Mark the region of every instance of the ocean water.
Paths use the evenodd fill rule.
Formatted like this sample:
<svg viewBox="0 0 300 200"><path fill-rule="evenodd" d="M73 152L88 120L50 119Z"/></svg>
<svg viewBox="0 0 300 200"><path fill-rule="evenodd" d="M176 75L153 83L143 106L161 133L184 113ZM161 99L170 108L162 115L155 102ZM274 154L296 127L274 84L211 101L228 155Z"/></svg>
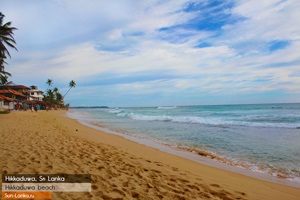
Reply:
<svg viewBox="0 0 300 200"><path fill-rule="evenodd" d="M300 183L300 104L263 104L259 105L242 105L196 106L146 107L124 108L99 108L73 109L69 116L77 119L82 122L101 126L122 134L125 134L192 152L198 155L205 155L226 164L281 178Z"/></svg>

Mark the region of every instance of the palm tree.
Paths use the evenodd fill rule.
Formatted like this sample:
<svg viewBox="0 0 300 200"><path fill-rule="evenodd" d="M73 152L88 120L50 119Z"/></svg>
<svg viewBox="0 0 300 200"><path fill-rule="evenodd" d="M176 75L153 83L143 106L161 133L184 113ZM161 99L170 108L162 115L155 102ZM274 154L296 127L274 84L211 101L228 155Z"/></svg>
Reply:
<svg viewBox="0 0 300 200"><path fill-rule="evenodd" d="M59 91L59 90L56 86L53 90L54 93L58 93Z"/></svg>
<svg viewBox="0 0 300 200"><path fill-rule="evenodd" d="M46 90L47 92L50 86L52 86L53 82L53 80L52 79L48 79L46 83L48 86L48 88Z"/></svg>
<svg viewBox="0 0 300 200"><path fill-rule="evenodd" d="M13 36L13 31L18 29L14 28L16 27L11 27L11 22L6 22L8 23L3 24L4 15L0 12L0 80L2 85L7 84L7 78L12 75L4 70L4 64L8 64L3 60L5 60L7 55L10 57L11 57L9 52L7 48L6 49L6 45L16 50L18 49L14 46L16 43Z"/></svg>
<svg viewBox="0 0 300 200"><path fill-rule="evenodd" d="M57 101L60 103L63 101L63 97L61 93L57 92L56 94L55 92L56 100Z"/></svg>
<svg viewBox="0 0 300 200"><path fill-rule="evenodd" d="M1 51L0 54L0 68L2 69L3 68L4 70L4 64L8 64L4 61L5 57L4 54L3 56Z"/></svg>
<svg viewBox="0 0 300 200"><path fill-rule="evenodd" d="M55 98L55 96L52 90L50 89L48 89L44 98L50 102L53 103L55 99L54 96Z"/></svg>
<svg viewBox="0 0 300 200"><path fill-rule="evenodd" d="M72 88L76 86L76 84L74 80L71 80L69 84L70 89L69 87L69 89L63 97L63 100L64 98L68 93L71 89Z"/></svg>
<svg viewBox="0 0 300 200"><path fill-rule="evenodd" d="M0 72L0 85L6 85L12 82L8 82L8 76L10 76L10 73L4 71L2 75L2 72Z"/></svg>
<svg viewBox="0 0 300 200"><path fill-rule="evenodd" d="M61 102L62 102L63 98L62 94L60 93L58 88L56 86L53 90L55 97L56 101Z"/></svg>
<svg viewBox="0 0 300 200"><path fill-rule="evenodd" d="M3 70L5 69L0 67L0 85L4 86L13 83L10 81L8 81L8 77L12 75L11 74Z"/></svg>
<svg viewBox="0 0 300 200"><path fill-rule="evenodd" d="M4 72L4 68L1 68L0 71L0 85L4 85L8 84L8 77L12 75L11 74L5 71Z"/></svg>
<svg viewBox="0 0 300 200"><path fill-rule="evenodd" d="M6 45L16 50L18 49L15 46L16 43L14 38L13 35L14 35L13 31L18 29L14 27L11 27L11 22L6 22L8 23L3 24L3 20L5 16L0 11L0 46L1 58L2 60L6 59L6 55L8 55L10 58L11 56L7 48L6 49Z"/></svg>

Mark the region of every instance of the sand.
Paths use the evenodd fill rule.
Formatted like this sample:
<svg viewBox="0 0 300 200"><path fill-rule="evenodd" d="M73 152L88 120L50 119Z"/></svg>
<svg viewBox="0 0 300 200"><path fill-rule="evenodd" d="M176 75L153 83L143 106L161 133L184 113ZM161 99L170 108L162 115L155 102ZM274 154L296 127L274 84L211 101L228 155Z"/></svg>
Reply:
<svg viewBox="0 0 300 200"><path fill-rule="evenodd" d="M82 125L75 120L65 117L65 111L20 112L0 115L0 169L3 174L17 173L22 174L30 173L45 174L92 174L92 192L69 192L53 193L52 199L154 199L247 199L298 200L300 196L300 189L263 181L232 172L207 166L136 143L116 135L106 133Z"/></svg>

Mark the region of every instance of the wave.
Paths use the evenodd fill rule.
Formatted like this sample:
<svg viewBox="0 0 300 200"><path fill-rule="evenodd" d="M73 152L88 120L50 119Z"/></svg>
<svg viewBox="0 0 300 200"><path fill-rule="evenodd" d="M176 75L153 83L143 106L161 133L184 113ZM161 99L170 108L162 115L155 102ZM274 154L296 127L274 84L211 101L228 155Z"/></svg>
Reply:
<svg viewBox="0 0 300 200"><path fill-rule="evenodd" d="M122 111L123 110L113 109L109 109L111 110L107 110L106 112L114 114L121 113Z"/></svg>
<svg viewBox="0 0 300 200"><path fill-rule="evenodd" d="M174 106L160 106L156 108L159 109L166 110L169 109L175 109L178 107Z"/></svg>
<svg viewBox="0 0 300 200"><path fill-rule="evenodd" d="M247 126L256 127L279 128L288 128L299 129L300 125L299 123L297 124L279 122L269 121L271 122L265 121L260 122L249 120L237 119L210 117L188 116L180 116L158 115L146 115L134 113L133 112L129 113L120 111L121 112L114 112L120 117L127 117L134 120L141 121L152 121L171 122L175 123L194 124L202 124L218 126Z"/></svg>
<svg viewBox="0 0 300 200"><path fill-rule="evenodd" d="M209 144L213 146L206 149L206 143L199 139L194 140L192 144L185 142L185 138L191 138L187 133L180 137L178 141L168 134L168 139L164 139L165 129L159 129L159 127L169 127L172 123L195 124L199 124L216 125L216 127L243 126L273 127L290 128L295 128L295 125L300 126L299 119L290 124L278 123L281 121L273 119L300 117L298 114L292 114L276 115L272 114L264 115L249 114L231 115L215 115L215 112L211 113L198 113L192 117L193 113L182 112L181 110L170 111L142 109L114 108L99 110L105 113L104 116L109 116L110 120L112 116L119 121L131 124L134 126L141 121L154 121L155 126L142 126L147 124L142 123L135 129L131 129L121 123L112 123L108 120L103 120L99 125L99 121L94 119L92 114L77 111L73 113L73 117L77 117L82 122L86 122L94 126L102 128L107 132L106 128L115 132L131 137L148 140L174 148L191 152L201 156L207 157L235 167L242 168L256 172L270 175L291 181L300 183L300 173L295 164L294 159L297 163L297 155L294 151L288 154L294 162L290 163L290 159L286 159L287 165L280 165L285 161L284 157L277 157L278 153L275 145L276 151L270 153L271 159L267 156L262 162L264 155L253 158L256 153L250 153L257 151L252 151L246 156L239 153L239 149L235 150L233 155L230 151L224 150L215 150L214 140ZM159 133L158 137L154 137L149 128L150 127L158 128ZM186 125L174 124L177 130L186 130ZM216 144L219 149L223 149L218 140ZM280 163L278 168L276 163L277 161ZM232 142L241 142L239 139ZM242 136L246 142L247 137ZM265 132L264 130L256 129L259 131ZM157 129L152 131L156 134ZM281 132L289 131L284 129ZM125 118L123 121L120 117ZM206 134L211 135L208 131ZM211 126L212 130L216 130ZM261 146L253 146L256 148ZM230 132L232 130L226 130Z"/></svg>

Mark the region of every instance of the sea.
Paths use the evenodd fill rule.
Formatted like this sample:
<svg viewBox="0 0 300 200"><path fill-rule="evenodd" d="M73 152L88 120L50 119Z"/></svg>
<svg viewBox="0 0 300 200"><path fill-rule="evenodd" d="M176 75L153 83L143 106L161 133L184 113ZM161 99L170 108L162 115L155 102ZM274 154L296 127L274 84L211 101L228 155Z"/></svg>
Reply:
<svg viewBox="0 0 300 200"><path fill-rule="evenodd" d="M67 115L86 125L94 126L122 135L150 142L147 144L157 144L182 151L185 151L200 157L206 157L224 164L240 168L257 173L263 174L293 182L300 183L300 104L256 104L254 105L212 105L178 106L137 107L103 108L82 108L78 109L74 108Z"/></svg>

